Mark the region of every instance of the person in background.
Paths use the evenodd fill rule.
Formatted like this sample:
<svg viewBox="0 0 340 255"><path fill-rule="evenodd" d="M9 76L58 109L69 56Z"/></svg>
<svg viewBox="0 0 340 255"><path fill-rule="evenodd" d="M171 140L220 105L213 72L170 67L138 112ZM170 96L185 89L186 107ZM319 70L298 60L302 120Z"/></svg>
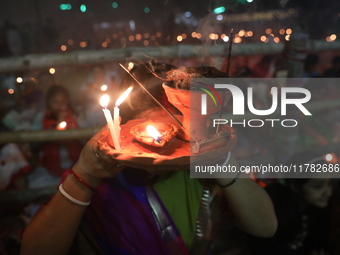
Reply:
<svg viewBox="0 0 340 255"><path fill-rule="evenodd" d="M42 144L39 152L38 163L38 168L30 177L30 186L35 186L48 185L39 179L38 176L43 177L47 172L52 182L51 184L57 184L65 170L70 169L77 160L81 150L82 145L79 141L73 140L64 141L50 141ZM38 130L48 130L55 129L59 130L70 129L74 129L78 127L76 116L71 106L71 99L67 89L60 85L52 85L48 90L46 96L46 110L37 115L32 126L33 129Z"/></svg>
<svg viewBox="0 0 340 255"><path fill-rule="evenodd" d="M252 70L252 76L255 78L273 78L276 70L275 65L277 61L277 57L275 56L268 55L264 55L258 64L254 66L254 67Z"/></svg>
<svg viewBox="0 0 340 255"><path fill-rule="evenodd" d="M336 185L335 185L333 193L334 193L332 203L331 217L330 232L330 236L333 253L335 255L340 254L340 221L339 217L340 211L340 181L338 180Z"/></svg>
<svg viewBox="0 0 340 255"><path fill-rule="evenodd" d="M320 74L316 67L317 67L319 60L319 59L318 55L310 54L309 56L308 54L305 60L304 67L304 71L303 76L304 78L311 77L311 78L320 77Z"/></svg>
<svg viewBox="0 0 340 255"><path fill-rule="evenodd" d="M21 192L25 191L27 188L27 174L32 170L28 159L29 155L26 155L25 144L5 143L7 144L0 144L0 193L2 197L2 202L0 208L0 254L19 254L20 248L20 231L25 227L27 222L24 213L25 209L25 205L21 203L14 203L11 200L11 193L15 194L16 191Z"/></svg>
<svg viewBox="0 0 340 255"><path fill-rule="evenodd" d="M324 71L323 77L327 78L331 78L340 77L340 56L335 56L332 61L332 66Z"/></svg>
<svg viewBox="0 0 340 255"><path fill-rule="evenodd" d="M249 243L251 255L315 255L330 254L331 250L330 241L330 203L333 187L333 179L329 178L303 178L306 176L293 176L296 178L291 178L283 179L283 183L279 182L270 184L265 188L273 202L278 222L278 228L276 234L270 238L257 238L249 235ZM303 151L295 154L289 159L286 165L293 165L297 167L304 166L303 172L306 172L305 164L326 164L330 164L320 154L310 151ZM313 177L313 174L308 177Z"/></svg>
<svg viewBox="0 0 340 255"><path fill-rule="evenodd" d="M226 213L226 207L241 230L254 235L265 237L272 236L275 232L277 224L271 201L265 191L252 180L243 176L211 179L207 180L190 178L189 171L164 169L160 166L144 167L137 163L132 167L124 166L98 147L98 140L108 128L104 128L91 138L84 147L76 164L63 181L54 197L34 218L23 234L21 254L77 254L143 254L209 254L210 246L219 223L220 214ZM122 118L139 119L166 116L166 112L158 106L152 105L152 99L144 92L136 89L131 92L131 103L139 109L129 107L121 108ZM170 66L158 64L144 64L131 70L139 79L148 76L151 82L147 78L143 83L163 105L167 105L170 112L174 110L165 97L162 82L146 70L145 65L163 78ZM120 84L122 92L133 83L136 88L139 86L127 75ZM238 166L234 158L229 153L218 159L227 164Z"/></svg>
<svg viewBox="0 0 340 255"><path fill-rule="evenodd" d="M26 181L25 176L31 169L28 160L29 155L27 155L29 151L25 151L23 145L12 143L5 144L1 144L0 147L0 191L6 190L19 189L26 189Z"/></svg>

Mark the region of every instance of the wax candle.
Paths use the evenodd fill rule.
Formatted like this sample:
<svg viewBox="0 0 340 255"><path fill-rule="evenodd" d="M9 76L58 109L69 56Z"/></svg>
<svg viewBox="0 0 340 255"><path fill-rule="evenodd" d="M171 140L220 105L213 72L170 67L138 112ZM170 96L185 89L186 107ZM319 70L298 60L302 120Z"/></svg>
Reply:
<svg viewBox="0 0 340 255"><path fill-rule="evenodd" d="M115 150L120 151L121 151L121 149L119 137L116 132L113 121L111 113L107 108L109 101L109 96L106 94L102 96L100 100L100 103L103 108L103 112L109 128L112 139L114 144Z"/></svg>
<svg viewBox="0 0 340 255"><path fill-rule="evenodd" d="M120 140L121 140L120 133L120 118L119 120L120 111L117 105L116 107L115 105L114 110L113 121L115 132L116 132L119 139Z"/></svg>
<svg viewBox="0 0 340 255"><path fill-rule="evenodd" d="M117 100L115 104L114 111L114 124L115 130L119 139L121 138L120 133L120 117L119 119L120 112L119 107L121 103L125 100L132 90L133 88L131 85Z"/></svg>

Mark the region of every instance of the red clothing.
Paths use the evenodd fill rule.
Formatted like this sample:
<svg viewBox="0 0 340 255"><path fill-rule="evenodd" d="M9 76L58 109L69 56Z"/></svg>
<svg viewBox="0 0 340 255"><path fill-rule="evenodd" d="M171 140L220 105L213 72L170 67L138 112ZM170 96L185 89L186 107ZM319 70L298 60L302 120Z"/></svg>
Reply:
<svg viewBox="0 0 340 255"><path fill-rule="evenodd" d="M66 169L62 168L61 159L60 153L62 146L65 146L67 153L68 158L72 161L72 166L76 162L78 158L82 148L81 142L73 140L69 140L67 141L62 141L58 142L54 141L48 142L45 143L42 151L43 153L41 160L41 165L45 167L49 171L51 175L58 176L62 175ZM56 129L57 125L59 124L49 111L46 111L43 118L43 129ZM68 110L66 116L64 120L67 124L67 128L77 128L78 126L76 120L72 114L72 110Z"/></svg>

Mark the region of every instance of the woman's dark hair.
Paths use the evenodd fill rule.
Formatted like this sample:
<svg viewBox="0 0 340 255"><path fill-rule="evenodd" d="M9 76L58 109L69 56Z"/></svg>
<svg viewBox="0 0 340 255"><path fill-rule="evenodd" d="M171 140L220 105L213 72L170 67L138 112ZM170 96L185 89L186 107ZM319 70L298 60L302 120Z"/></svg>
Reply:
<svg viewBox="0 0 340 255"><path fill-rule="evenodd" d="M168 100L164 90L162 84L166 78L166 72L177 68L174 66L169 64L163 63L148 63L136 64L130 71L137 79L150 93L154 97L165 107L168 109L178 110L170 104ZM132 85L134 87L128 98L124 101L120 107L120 111L122 119L122 124L138 115L138 114L142 112L159 106L135 81L130 75L126 73L123 77L120 83L118 95L122 94L126 89Z"/></svg>
<svg viewBox="0 0 340 255"><path fill-rule="evenodd" d="M69 92L64 86L60 85L52 85L48 90L46 95L46 99L45 101L47 109L51 108L50 107L49 104L51 100L55 95L60 94L61 94L67 98L69 103L68 102L68 107L71 107L71 100Z"/></svg>

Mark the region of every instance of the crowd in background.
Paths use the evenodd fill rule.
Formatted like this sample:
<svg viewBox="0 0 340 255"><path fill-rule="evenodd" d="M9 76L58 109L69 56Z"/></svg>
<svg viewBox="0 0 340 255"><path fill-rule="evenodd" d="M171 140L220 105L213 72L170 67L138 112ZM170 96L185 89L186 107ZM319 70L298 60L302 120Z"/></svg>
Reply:
<svg viewBox="0 0 340 255"><path fill-rule="evenodd" d="M160 24L152 28L139 27L138 30L132 29L128 21L121 24L111 23L106 22L100 23L91 23L87 21L79 20L74 21L80 23L75 28L58 24L51 17L47 17L41 20L35 22L31 21L27 21L21 24L15 23L5 19L0 22L0 57L10 57L23 56L29 54L52 53L59 53L65 51L105 49L118 49L128 47L160 46L178 43L175 33L181 34L190 33L190 29L180 21L175 21L176 17L172 15L164 20L164 24ZM188 36L185 43L197 44L201 43L198 39ZM146 38L148 43L143 43ZM134 38L132 41L131 36Z"/></svg>
<svg viewBox="0 0 340 255"><path fill-rule="evenodd" d="M72 129L106 125L99 101L100 96L106 93L114 99L118 98L116 93L122 70L118 68L118 63L110 64L56 69L54 74L51 70L39 70L34 72L15 74L1 74L0 79L0 132L27 130ZM63 172L71 168L75 162L85 141L68 140L55 142L8 143L0 145L0 191L37 188L55 186L59 183ZM233 152L236 158L240 160L265 156L272 157L272 164L287 163L294 153L314 147L340 143L340 107L319 110L310 117L299 116L299 128L294 133L286 133L280 128L265 128L251 129L244 127L237 128L239 142ZM325 240L319 240L317 249L329 253L312 253L316 254L332 254L330 233L333 233L332 238L338 238L337 229L328 229L329 222L339 223L332 218L334 210L338 210L339 200L336 183L322 183L326 191L324 210L309 208L304 200L303 205L302 215L294 215L292 229L287 230L288 235L292 233L300 234L291 245L293 251L295 246L299 247L307 238L307 226L304 230L299 229L300 220L312 217L313 222L322 222L320 230ZM20 244L20 231L39 208L40 204L31 204L23 206L0 207L0 254L17 254ZM257 61L252 63L252 58L233 58L232 78L269 78L280 77L285 71L285 67L280 56L256 56ZM252 250L259 241L248 237L234 228L226 218L214 245L216 254L257 254ZM319 55L309 55L306 60L303 77L308 78L340 78L340 56L334 57L330 63L320 65ZM331 80L326 83L311 82L307 81L301 85L311 91L313 102L335 100L340 99L340 86ZM274 182L277 186L282 180L258 180L263 187L269 187L268 192L273 200L278 199L283 200L277 194L289 194L284 199L294 197L294 193L307 183L291 184L295 189L271 186ZM254 83L254 105L260 109L267 109L271 104L270 87L266 84ZM25 47L19 43L11 43L10 53L2 50L1 56L22 54ZM194 66L198 64L195 59L168 61L175 65ZM9 23L7 29L13 31L13 40L17 40L16 30ZM220 240L228 235L230 241L226 243ZM59 125L63 120L67 123L66 127ZM292 205L290 213L296 213ZM331 184L335 192L329 191ZM270 242L262 244L270 247ZM298 254L293 252L281 254ZM312 160L306 157L305 162ZM286 239L285 232L281 237ZM284 146L289 143L288 150ZM333 153L334 161L337 153ZM101 85L108 85L104 89ZM18 80L19 75L23 80ZM226 67L220 66L220 70Z"/></svg>

